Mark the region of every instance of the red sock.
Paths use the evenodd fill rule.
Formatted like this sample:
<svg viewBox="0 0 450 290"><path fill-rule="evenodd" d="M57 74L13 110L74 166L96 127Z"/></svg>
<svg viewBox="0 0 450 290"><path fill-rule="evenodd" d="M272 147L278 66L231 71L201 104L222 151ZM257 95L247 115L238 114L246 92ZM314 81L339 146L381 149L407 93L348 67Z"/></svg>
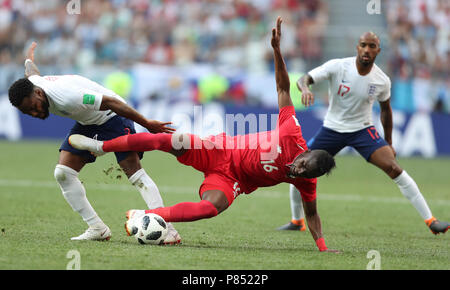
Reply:
<svg viewBox="0 0 450 290"><path fill-rule="evenodd" d="M170 152L172 148L171 134L161 133L156 134L146 133L139 133L135 134L126 135L107 141L103 141L103 146L102 148L104 152L118 152L133 151L142 152L147 151L158 150L166 152Z"/></svg>
<svg viewBox="0 0 450 290"><path fill-rule="evenodd" d="M159 215L167 222L188 222L206 218L210 218L216 216L218 212L214 205L210 202L206 200L201 201L196 203L192 202L182 202L170 207L163 207L150 210L146 210L145 213L154 213Z"/></svg>

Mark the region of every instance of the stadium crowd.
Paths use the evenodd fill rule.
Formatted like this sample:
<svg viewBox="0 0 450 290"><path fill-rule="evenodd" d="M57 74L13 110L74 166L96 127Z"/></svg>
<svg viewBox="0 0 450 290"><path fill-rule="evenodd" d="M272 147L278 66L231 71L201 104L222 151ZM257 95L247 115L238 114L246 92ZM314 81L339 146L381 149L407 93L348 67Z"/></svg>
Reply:
<svg viewBox="0 0 450 290"><path fill-rule="evenodd" d="M0 0L0 64L2 68L22 65L24 51L32 40L39 42L36 57L41 68L51 67L52 73L84 73L89 67L113 66L125 70L139 62L160 65L188 66L194 64L211 64L217 67L226 67L253 73L263 73L273 70L272 56L269 44L270 30L277 15L282 15L284 22L282 49L290 71L304 72L326 60L321 51L329 14L326 0L156 0L98 0L80 1L80 12L68 16L68 4L72 1ZM392 79L393 108L404 111L450 112L450 90L449 69L450 65L449 32L450 3L446 0L393 0L383 2L390 42L388 46L390 56L388 73ZM0 76L0 91L6 91L10 79ZM245 98L245 92L240 91L241 97Z"/></svg>
<svg viewBox="0 0 450 290"><path fill-rule="evenodd" d="M393 85L393 107L400 110L412 112L416 111L425 112L436 111L450 113L450 77L449 73L450 63L450 25L450 2L446 0L392 0L386 2L386 16L390 41L391 55L389 66Z"/></svg>
<svg viewBox="0 0 450 290"><path fill-rule="evenodd" d="M327 22L326 8L320 0L297 1L293 0L232 0L226 1L206 0L166 0L162 1L132 0L101 0L79 1L81 10L79 14L68 15L67 7L68 1L51 0L47 1L17 0L2 0L0 14L0 39L1 63L13 61L21 64L25 43L33 38L39 43L38 57L40 65L53 64L82 67L94 64L115 64L128 65L138 62L144 62L165 65L182 65L200 62L223 64L253 70L264 70L271 60L265 52L270 52L265 39L268 35L273 21L279 13L284 19L286 39L284 50L288 59L321 59L321 30Z"/></svg>

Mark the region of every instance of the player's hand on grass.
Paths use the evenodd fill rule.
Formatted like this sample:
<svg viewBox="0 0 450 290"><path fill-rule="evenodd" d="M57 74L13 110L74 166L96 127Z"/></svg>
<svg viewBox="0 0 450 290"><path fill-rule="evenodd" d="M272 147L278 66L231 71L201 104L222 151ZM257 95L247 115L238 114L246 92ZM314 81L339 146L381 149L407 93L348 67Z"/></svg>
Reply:
<svg viewBox="0 0 450 290"><path fill-rule="evenodd" d="M282 20L280 16L278 16L276 26L277 27L272 29L272 35L271 44L273 48L279 48L280 46L281 30L281 26Z"/></svg>
<svg viewBox="0 0 450 290"><path fill-rule="evenodd" d="M36 42L32 42L32 43L28 49L26 58L29 59L33 62L34 62L34 51L37 45L37 43Z"/></svg>
<svg viewBox="0 0 450 290"><path fill-rule="evenodd" d="M172 124L172 122L162 122L155 120L148 120L147 125L145 126L147 130L151 133L170 133L170 134L176 131L176 129L167 126Z"/></svg>
<svg viewBox="0 0 450 290"><path fill-rule="evenodd" d="M314 104L314 96L312 92L308 89L309 90L304 90L302 93L302 104L306 107L307 107Z"/></svg>

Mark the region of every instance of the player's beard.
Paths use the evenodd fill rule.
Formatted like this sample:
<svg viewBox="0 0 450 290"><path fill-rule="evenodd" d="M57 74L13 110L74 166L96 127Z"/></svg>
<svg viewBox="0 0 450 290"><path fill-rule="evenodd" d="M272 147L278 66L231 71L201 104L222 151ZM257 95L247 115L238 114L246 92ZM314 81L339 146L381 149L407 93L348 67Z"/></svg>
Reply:
<svg viewBox="0 0 450 290"><path fill-rule="evenodd" d="M42 107L44 111L43 112L43 116L38 118L43 120L49 117L49 104L47 96L45 94L45 100L43 102Z"/></svg>
<svg viewBox="0 0 450 290"><path fill-rule="evenodd" d="M375 60L375 58L370 58L370 56L362 55L364 56L358 56L358 60L360 64L366 67L373 65L373 64ZM366 60L362 57L366 56L367 58L367 60Z"/></svg>

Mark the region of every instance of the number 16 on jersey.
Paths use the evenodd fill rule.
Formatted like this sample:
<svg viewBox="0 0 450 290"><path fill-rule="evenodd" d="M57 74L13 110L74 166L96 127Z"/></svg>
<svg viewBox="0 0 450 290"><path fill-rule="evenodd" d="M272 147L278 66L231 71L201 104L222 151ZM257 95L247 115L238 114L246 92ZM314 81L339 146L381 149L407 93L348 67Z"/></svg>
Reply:
<svg viewBox="0 0 450 290"><path fill-rule="evenodd" d="M269 160L265 161L261 161L261 164L263 164L263 169L267 172L269 173L273 171L274 170L278 170L278 167L271 165L271 164L276 162L273 160Z"/></svg>

